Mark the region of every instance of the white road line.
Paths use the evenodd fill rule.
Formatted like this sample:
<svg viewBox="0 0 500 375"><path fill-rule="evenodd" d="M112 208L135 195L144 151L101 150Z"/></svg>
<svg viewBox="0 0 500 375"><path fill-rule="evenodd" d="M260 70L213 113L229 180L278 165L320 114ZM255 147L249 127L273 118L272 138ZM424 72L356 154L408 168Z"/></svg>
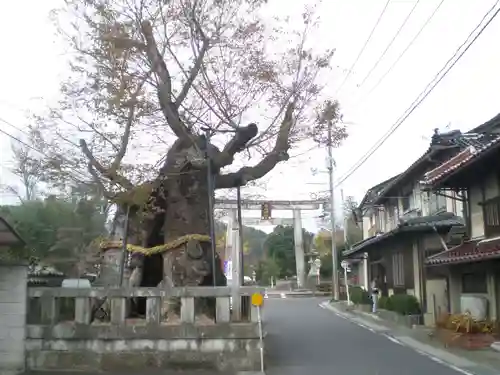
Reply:
<svg viewBox="0 0 500 375"><path fill-rule="evenodd" d="M437 357L431 355L421 350L415 348L402 342L395 338L387 334L382 333L382 335L394 343L411 349L419 354L428 358L435 362L447 367L464 375L477 375L473 373L456 366ZM328 302L319 303L319 307L328 310L332 312L337 316L344 319L356 324L357 325L374 333L380 333L372 328L353 320L348 316L336 310L327 307Z"/></svg>
<svg viewBox="0 0 500 375"><path fill-rule="evenodd" d="M386 338L395 343L399 345L403 346L403 342L402 344L400 341L393 337L387 334L383 334Z"/></svg>

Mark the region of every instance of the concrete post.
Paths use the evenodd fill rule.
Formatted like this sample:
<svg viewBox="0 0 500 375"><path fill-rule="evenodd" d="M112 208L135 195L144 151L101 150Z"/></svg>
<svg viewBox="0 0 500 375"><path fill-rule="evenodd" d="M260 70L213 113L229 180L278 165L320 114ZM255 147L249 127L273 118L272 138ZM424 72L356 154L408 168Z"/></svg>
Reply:
<svg viewBox="0 0 500 375"><path fill-rule="evenodd" d="M303 237L301 217L301 212L298 208L293 210L294 226L294 238L295 252L296 264L297 280L297 284L298 288L304 288L305 284L305 261L304 256Z"/></svg>
<svg viewBox="0 0 500 375"><path fill-rule="evenodd" d="M239 291L240 285L240 268L241 262L239 240L240 235L237 220L237 209L231 209L230 214L230 221L232 224L232 231L231 235L232 245L231 251L232 271L231 279L232 293L232 307L233 317L236 321L240 320L241 316L241 303Z"/></svg>
<svg viewBox="0 0 500 375"><path fill-rule="evenodd" d="M12 374L23 373L25 369L25 345L27 302L27 290L28 266L20 264L7 264L0 264L0 374Z"/></svg>
<svg viewBox="0 0 500 375"><path fill-rule="evenodd" d="M230 214L226 229L225 254L224 252L223 257L225 261L230 260L232 255L233 233L233 226L235 219L235 217L233 217L235 210L230 210Z"/></svg>

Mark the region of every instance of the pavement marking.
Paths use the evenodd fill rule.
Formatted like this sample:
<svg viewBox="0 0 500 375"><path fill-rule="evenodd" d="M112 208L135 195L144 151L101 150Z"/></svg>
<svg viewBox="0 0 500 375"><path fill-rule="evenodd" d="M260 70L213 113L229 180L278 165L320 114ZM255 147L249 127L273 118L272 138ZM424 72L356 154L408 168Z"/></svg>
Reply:
<svg viewBox="0 0 500 375"><path fill-rule="evenodd" d="M385 337L394 343L398 344L399 345L403 346L403 342L402 344L400 341L393 337L387 334L383 334Z"/></svg>
<svg viewBox="0 0 500 375"><path fill-rule="evenodd" d="M376 334L380 334L392 342L399 345L409 348L422 355L453 370L465 375L475 375L474 373L466 370L451 363L458 363L463 367L472 367L476 365L474 362L467 360L445 351L422 343L408 336L393 336L387 333L380 332L383 330L390 331L387 327L377 326L381 328L376 329L367 325L366 322L361 323L354 315L342 312L330 305L330 302L321 302L318 307L331 311L336 315ZM441 357L448 358L446 359L442 359L430 353L431 352L435 354L439 353Z"/></svg>

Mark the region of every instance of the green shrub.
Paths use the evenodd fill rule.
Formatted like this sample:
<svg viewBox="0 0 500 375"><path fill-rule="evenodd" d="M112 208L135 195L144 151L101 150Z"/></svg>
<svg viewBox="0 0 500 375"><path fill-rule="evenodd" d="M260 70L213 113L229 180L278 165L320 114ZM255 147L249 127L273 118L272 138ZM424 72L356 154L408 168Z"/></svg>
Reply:
<svg viewBox="0 0 500 375"><path fill-rule="evenodd" d="M378 308L383 309L389 310L388 306L389 298L384 296L380 296L378 300Z"/></svg>
<svg viewBox="0 0 500 375"><path fill-rule="evenodd" d="M392 311L396 312L402 315L417 315L421 313L421 311L419 303L415 296L404 294L394 294L388 298L386 304L385 308Z"/></svg>
<svg viewBox="0 0 500 375"><path fill-rule="evenodd" d="M350 297L351 301L355 304L361 305L372 304L372 301L370 296L369 293L362 288L358 286L350 286L349 289Z"/></svg>

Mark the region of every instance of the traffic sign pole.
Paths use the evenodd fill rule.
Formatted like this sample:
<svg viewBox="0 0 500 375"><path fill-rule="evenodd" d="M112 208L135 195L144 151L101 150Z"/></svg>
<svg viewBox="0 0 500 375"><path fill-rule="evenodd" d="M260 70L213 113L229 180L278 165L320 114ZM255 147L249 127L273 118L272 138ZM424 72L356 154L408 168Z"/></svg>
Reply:
<svg viewBox="0 0 500 375"><path fill-rule="evenodd" d="M259 293L254 293L251 297L251 304L257 308L257 315L259 335L260 347L261 374L262 373L264 373L264 355L263 336L261 310L261 305L262 307L264 301L264 297Z"/></svg>

